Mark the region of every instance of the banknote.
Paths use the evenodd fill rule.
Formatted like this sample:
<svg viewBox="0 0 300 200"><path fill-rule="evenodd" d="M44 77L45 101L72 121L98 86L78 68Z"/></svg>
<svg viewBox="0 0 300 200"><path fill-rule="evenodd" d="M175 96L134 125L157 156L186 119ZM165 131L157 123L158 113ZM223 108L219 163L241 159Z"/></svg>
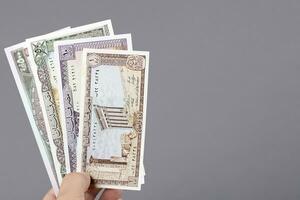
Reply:
<svg viewBox="0 0 300 200"><path fill-rule="evenodd" d="M32 64L32 71L35 82L36 83L37 93L40 100L42 111L45 121L45 126L48 134L50 147L59 185L61 182L63 177L67 171L65 163L69 157L68 152L64 152L64 141L67 141L66 136L62 134L60 122L59 109L60 104L58 94L57 73L57 68L54 64L54 50L53 45L55 41L73 39L114 35L110 19L105 21L96 23L67 30L62 33L56 33L45 36L36 37L26 40L29 55L29 59Z"/></svg>
<svg viewBox="0 0 300 200"><path fill-rule="evenodd" d="M103 37L89 38L70 40L58 41L54 43L54 54L55 66L59 68L57 78L58 76L58 91L59 101L61 105L60 108L61 123L63 135L67 135L67 141L64 142L64 152L68 151L69 159L69 163L66 161L66 168L71 170L67 173L76 171L77 163L77 151L76 153L79 128L79 106L80 98L81 58L83 48L106 49L132 50L131 34L124 34L122 35L109 36Z"/></svg>
<svg viewBox="0 0 300 200"><path fill-rule="evenodd" d="M53 188L56 193L58 192L58 184L53 161L50 149L49 140L45 126L44 120L39 102L39 100L36 87L28 58L28 53L25 42L6 48L5 51L17 86L24 106L29 120L40 152L50 180Z"/></svg>
<svg viewBox="0 0 300 200"><path fill-rule="evenodd" d="M45 127L44 119L42 114L38 96L36 86L34 81L30 63L28 57L28 50L25 42L24 42L5 48L5 52L19 92L22 101L28 118L43 161L49 178L53 189L56 195L58 193L59 187L50 148L49 139ZM70 29L70 27L67 27L51 33L56 33Z"/></svg>
<svg viewBox="0 0 300 200"><path fill-rule="evenodd" d="M89 172L96 187L136 190L140 190L141 182L140 176L143 174L143 158L146 116L147 87L149 59L149 53L140 51L105 50L101 49L84 49L82 55L82 70L81 89L79 137L78 152L82 152L78 162L78 170Z"/></svg>

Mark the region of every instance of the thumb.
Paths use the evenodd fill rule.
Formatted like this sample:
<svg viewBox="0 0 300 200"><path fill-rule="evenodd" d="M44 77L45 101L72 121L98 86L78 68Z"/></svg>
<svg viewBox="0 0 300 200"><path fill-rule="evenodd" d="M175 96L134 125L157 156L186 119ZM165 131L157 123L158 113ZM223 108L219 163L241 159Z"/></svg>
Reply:
<svg viewBox="0 0 300 200"><path fill-rule="evenodd" d="M58 200L84 200L85 196L85 192L88 190L90 183L90 176L86 174L82 173L71 173L67 175L66 175L63 180L61 186L58 196Z"/></svg>

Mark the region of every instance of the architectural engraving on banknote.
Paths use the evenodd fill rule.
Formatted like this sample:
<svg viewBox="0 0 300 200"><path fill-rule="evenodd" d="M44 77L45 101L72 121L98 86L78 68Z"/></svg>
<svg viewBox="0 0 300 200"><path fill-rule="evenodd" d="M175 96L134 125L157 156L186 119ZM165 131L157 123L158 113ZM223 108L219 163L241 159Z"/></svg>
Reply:
<svg viewBox="0 0 300 200"><path fill-rule="evenodd" d="M79 146L83 156L81 160L80 169L87 172L92 176L93 182L97 187L101 187L127 189L139 189L141 184L139 180L142 173L145 121L146 105L148 62L149 56L148 52L130 51L116 51L89 49L85 49L83 55L83 62L86 66L83 71L82 88L82 101L80 121L80 142Z"/></svg>

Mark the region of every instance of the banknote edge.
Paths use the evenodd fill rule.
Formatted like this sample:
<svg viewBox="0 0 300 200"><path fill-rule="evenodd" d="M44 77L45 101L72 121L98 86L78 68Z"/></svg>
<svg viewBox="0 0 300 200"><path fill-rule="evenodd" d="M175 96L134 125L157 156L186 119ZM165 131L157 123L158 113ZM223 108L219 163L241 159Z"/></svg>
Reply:
<svg viewBox="0 0 300 200"><path fill-rule="evenodd" d="M91 30L98 27L98 28L102 27L106 25L108 26L108 29L111 35L114 35L114 32L111 20L109 19L107 20L101 21L94 23L89 24L68 29L62 32L52 32L46 35L42 35L26 39L26 42L31 43L37 41L44 40L45 38L45 36L47 36L47 40L50 40L56 38L63 37L68 35L75 34L82 32L86 30Z"/></svg>
<svg viewBox="0 0 300 200"><path fill-rule="evenodd" d="M72 44L88 42L94 42L98 41L109 40L125 38L131 41L130 45L129 43L128 45L128 49L133 49L132 41L132 37L131 33L128 33L124 34L120 34L108 36L95 37L89 38L73 39L67 40L55 41L54 44L54 49L57 49L58 47L59 46Z"/></svg>

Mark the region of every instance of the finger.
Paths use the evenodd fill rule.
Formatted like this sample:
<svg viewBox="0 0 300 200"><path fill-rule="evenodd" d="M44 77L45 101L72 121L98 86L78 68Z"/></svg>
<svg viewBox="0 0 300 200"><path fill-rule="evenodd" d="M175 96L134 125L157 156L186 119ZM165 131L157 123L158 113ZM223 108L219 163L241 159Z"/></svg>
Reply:
<svg viewBox="0 0 300 200"><path fill-rule="evenodd" d="M56 197L54 192L52 188L51 191L50 189L44 197L43 200L56 200Z"/></svg>
<svg viewBox="0 0 300 200"><path fill-rule="evenodd" d="M103 194L101 198L101 200L121 200L122 196L122 191L120 190L110 189L106 189Z"/></svg>
<svg viewBox="0 0 300 200"><path fill-rule="evenodd" d="M82 173L71 173L67 175L66 175L63 180L61 186L61 188L58 195L58 200L65 200L74 199L74 200L81 199L79 200L84 199L85 195L85 193L88 189L90 184L90 176L86 174Z"/></svg>
<svg viewBox="0 0 300 200"><path fill-rule="evenodd" d="M86 192L85 196L85 200L94 200L97 195L101 189L97 188L88 188L90 189Z"/></svg>

